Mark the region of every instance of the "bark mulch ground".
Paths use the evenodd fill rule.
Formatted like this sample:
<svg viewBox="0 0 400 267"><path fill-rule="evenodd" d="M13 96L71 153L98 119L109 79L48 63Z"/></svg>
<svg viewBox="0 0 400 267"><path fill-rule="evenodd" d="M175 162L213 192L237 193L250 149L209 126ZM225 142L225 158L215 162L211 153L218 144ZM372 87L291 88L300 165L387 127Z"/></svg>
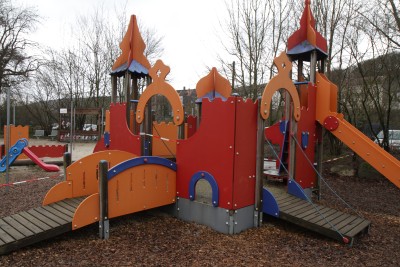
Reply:
<svg viewBox="0 0 400 267"><path fill-rule="evenodd" d="M247 230L239 234L230 236L218 233L207 227L178 220L158 211L148 211L111 220L110 224L111 230L109 240L105 241L98 238L98 226L94 225L30 246L0 257L0 266L354 266L400 266L400 190L382 177L371 179L362 179L355 177L338 177L327 172L325 178L340 196L353 206L355 211L372 222L370 233L356 240L354 246L350 247L285 222L266 217L262 227ZM17 185L12 187L0 187L0 218L9 215L41 205L41 201L48 190L55 184L63 180L61 176L49 179ZM11 179L15 181L50 176L34 166L12 168ZM343 210L348 210L324 185L321 204ZM4 183L4 174L0 175L0 182ZM330 170L328 163L325 170Z"/></svg>

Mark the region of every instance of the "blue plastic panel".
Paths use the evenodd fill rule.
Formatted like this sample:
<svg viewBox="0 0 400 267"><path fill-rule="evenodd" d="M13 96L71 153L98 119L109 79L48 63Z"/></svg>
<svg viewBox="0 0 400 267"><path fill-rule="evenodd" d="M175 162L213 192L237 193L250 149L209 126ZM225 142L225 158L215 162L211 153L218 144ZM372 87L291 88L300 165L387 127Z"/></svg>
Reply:
<svg viewBox="0 0 400 267"><path fill-rule="evenodd" d="M204 98L208 98L210 102L216 98L220 98L224 101L228 100L220 94L214 90L215 91L209 92L202 97L197 99L195 102L196 103L202 103Z"/></svg>
<svg viewBox="0 0 400 267"><path fill-rule="evenodd" d="M105 132L104 135L104 143L105 147L109 147L110 143L110 134L109 132Z"/></svg>
<svg viewBox="0 0 400 267"><path fill-rule="evenodd" d="M191 201L195 200L195 189L197 182L201 179L205 179L210 184L212 191L212 203L214 207L218 207L219 203L219 190L218 185L215 179L210 173L204 171L200 171L196 173L191 177L191 178L189 186L189 197Z"/></svg>
<svg viewBox="0 0 400 267"><path fill-rule="evenodd" d="M291 178L288 182L288 193L292 195L297 197L306 201L309 201L309 199L305 193L303 189L297 182L292 179Z"/></svg>
<svg viewBox="0 0 400 267"><path fill-rule="evenodd" d="M309 81L298 81L293 83L296 85L305 85L309 83Z"/></svg>
<svg viewBox="0 0 400 267"><path fill-rule="evenodd" d="M145 67L135 60L132 60L132 61L129 66L129 68L127 63L128 62L126 62L111 72L111 74L116 74L127 71L128 70L133 73L142 74L148 75L148 71Z"/></svg>
<svg viewBox="0 0 400 267"><path fill-rule="evenodd" d="M148 68L146 68L138 62L136 60L132 60L132 61L128 69L130 72L134 73L145 74L147 75L149 73L147 69Z"/></svg>
<svg viewBox="0 0 400 267"><path fill-rule="evenodd" d="M306 149L308 147L309 137L309 132L302 132L301 137L301 145L303 149Z"/></svg>
<svg viewBox="0 0 400 267"><path fill-rule="evenodd" d="M122 172L126 170L134 167L148 164L152 164L164 166L174 171L176 171L177 168L176 163L164 158L151 156L147 156L145 157L139 157L128 160L121 163L115 166L108 171L108 180L110 180L117 175Z"/></svg>
<svg viewBox="0 0 400 267"><path fill-rule="evenodd" d="M286 133L288 126L288 121L286 120L282 121L280 121L279 128L281 133L284 134Z"/></svg>
<svg viewBox="0 0 400 267"><path fill-rule="evenodd" d="M263 192L262 211L264 213L278 218L279 216L279 208L275 198L274 197L266 188L263 188Z"/></svg>
<svg viewBox="0 0 400 267"><path fill-rule="evenodd" d="M21 139L20 139L10 148L8 153L9 157L9 165L11 165L22 152L24 148L28 145L28 143L27 139L23 138ZM6 171L6 164L7 158L5 155L2 160L0 162L0 172L2 172Z"/></svg>
<svg viewBox="0 0 400 267"><path fill-rule="evenodd" d="M317 52L322 53L322 54L327 56L327 53L326 53L322 50L320 48L316 47L308 42L309 41L303 41L303 42L294 47L290 50L286 52L288 56L295 55L296 55L308 53L312 51L317 50Z"/></svg>

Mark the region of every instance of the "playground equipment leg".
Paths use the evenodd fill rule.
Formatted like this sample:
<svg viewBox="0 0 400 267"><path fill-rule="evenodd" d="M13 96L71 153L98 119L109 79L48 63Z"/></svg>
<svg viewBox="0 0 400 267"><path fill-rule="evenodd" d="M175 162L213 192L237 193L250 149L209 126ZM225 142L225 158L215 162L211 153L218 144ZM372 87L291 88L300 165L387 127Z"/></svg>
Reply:
<svg viewBox="0 0 400 267"><path fill-rule="evenodd" d="M257 132L257 141L256 172L255 199L254 222L254 227L259 227L262 223L262 212L261 214L262 206L261 200L262 196L263 184L264 162L264 121L260 114L258 114L258 118L257 125L258 125ZM261 104L261 100L259 100L259 109Z"/></svg>
<svg viewBox="0 0 400 267"><path fill-rule="evenodd" d="M67 170L66 172L67 167L71 165L72 161L71 153L69 152L65 152L63 156L63 160L64 176L66 180L67 174Z"/></svg>
<svg viewBox="0 0 400 267"><path fill-rule="evenodd" d="M101 160L99 164L99 194L100 206L99 235L101 239L109 239L109 229L108 208L108 180L107 176L108 168L108 162L104 160Z"/></svg>

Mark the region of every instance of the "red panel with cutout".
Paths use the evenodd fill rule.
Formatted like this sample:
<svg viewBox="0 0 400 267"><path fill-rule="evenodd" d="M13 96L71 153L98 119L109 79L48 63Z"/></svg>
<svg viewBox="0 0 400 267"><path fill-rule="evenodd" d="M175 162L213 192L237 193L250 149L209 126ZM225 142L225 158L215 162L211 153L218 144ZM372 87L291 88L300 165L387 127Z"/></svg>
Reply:
<svg viewBox="0 0 400 267"><path fill-rule="evenodd" d="M104 138L101 138L95 147L94 152L106 150L119 150L128 152L132 153L136 155L141 155L141 147L140 136L134 135L129 129L127 124L126 115L126 103L118 104L110 104L110 143L107 148L104 143Z"/></svg>
<svg viewBox="0 0 400 267"><path fill-rule="evenodd" d="M233 183L233 167L235 128L235 98L231 97L225 103L221 99L217 98L210 102L206 99L203 100L201 124L194 135L187 139L179 141L177 145L177 196L189 199L189 183L192 175L200 171L206 171L212 175L216 180L219 188L219 206L228 209L233 209L232 201Z"/></svg>

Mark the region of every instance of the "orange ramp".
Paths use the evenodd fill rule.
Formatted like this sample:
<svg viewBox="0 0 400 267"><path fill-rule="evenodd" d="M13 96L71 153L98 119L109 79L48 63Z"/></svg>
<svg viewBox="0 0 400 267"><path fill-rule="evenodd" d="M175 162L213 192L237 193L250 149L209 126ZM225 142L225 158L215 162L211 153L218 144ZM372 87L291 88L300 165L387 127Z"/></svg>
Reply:
<svg viewBox="0 0 400 267"><path fill-rule="evenodd" d="M317 73L317 112L316 116L317 121L344 143L351 149L399 188L400 188L400 162L386 151L363 134L357 129L344 119L342 114L336 112L336 105L337 87L326 78L323 74Z"/></svg>

